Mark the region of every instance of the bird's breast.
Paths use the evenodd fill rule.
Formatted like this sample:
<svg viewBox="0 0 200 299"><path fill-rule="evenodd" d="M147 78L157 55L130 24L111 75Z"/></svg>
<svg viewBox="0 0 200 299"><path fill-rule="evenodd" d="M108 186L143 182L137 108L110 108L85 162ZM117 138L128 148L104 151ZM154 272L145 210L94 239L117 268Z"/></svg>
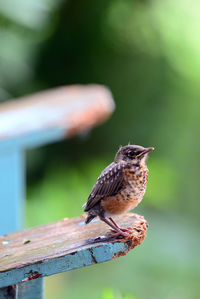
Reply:
<svg viewBox="0 0 200 299"><path fill-rule="evenodd" d="M145 168L136 169L132 168L126 169L123 170L123 187L117 195L104 198L102 201L102 205L104 209L108 214L113 215L121 214L135 208L141 201L145 193L148 177L148 171L147 167L143 167Z"/></svg>
<svg viewBox="0 0 200 299"><path fill-rule="evenodd" d="M122 194L124 194L124 196L128 198L132 198L134 200L138 200L143 197L146 190L146 188L148 177L148 171L147 167L142 167L144 168L135 169L133 168L124 170L123 181L123 186L124 186L121 191Z"/></svg>

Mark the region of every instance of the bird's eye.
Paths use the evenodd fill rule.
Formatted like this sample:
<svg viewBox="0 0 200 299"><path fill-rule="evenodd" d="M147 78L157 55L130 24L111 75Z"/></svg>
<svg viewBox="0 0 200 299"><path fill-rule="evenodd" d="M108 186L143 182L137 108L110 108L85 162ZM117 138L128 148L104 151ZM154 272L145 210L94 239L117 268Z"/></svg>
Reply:
<svg viewBox="0 0 200 299"><path fill-rule="evenodd" d="M128 154L128 156L132 158L133 156L134 158L135 152L133 151L129 151Z"/></svg>

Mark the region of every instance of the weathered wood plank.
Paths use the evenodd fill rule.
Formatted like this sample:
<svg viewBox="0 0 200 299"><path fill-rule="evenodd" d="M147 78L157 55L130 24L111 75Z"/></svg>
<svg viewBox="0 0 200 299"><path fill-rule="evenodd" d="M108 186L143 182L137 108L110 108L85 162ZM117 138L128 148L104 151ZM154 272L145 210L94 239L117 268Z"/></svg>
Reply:
<svg viewBox="0 0 200 299"><path fill-rule="evenodd" d="M0 105L0 149L9 147L11 146L23 148L28 148L37 146L62 139L76 134L91 128L107 119L114 110L114 102L110 92L106 87L99 85L75 85L73 86L66 86L34 94L17 100L4 103Z"/></svg>
<svg viewBox="0 0 200 299"><path fill-rule="evenodd" d="M147 223L142 216L135 214L130 213L116 218L117 223L123 227L132 227L132 236L123 239L111 238L108 227L100 221L94 222L86 226L84 223L84 216L72 219L66 219L45 225L24 230L0 237L0 287L11 285L69 270L94 264L107 261L125 254L143 241L146 235Z"/></svg>

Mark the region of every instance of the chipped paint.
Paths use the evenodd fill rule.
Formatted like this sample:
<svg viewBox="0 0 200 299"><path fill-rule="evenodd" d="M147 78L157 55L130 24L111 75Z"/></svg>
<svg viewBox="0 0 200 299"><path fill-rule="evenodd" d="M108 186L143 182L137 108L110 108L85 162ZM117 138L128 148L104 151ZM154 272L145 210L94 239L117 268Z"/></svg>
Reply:
<svg viewBox="0 0 200 299"><path fill-rule="evenodd" d="M42 277L66 271L69 271L78 268L92 265L93 264L100 263L111 260L115 257L118 252L124 252L128 250L127 244L118 242L116 243L106 243L102 245L91 248L83 249L79 250L75 253L63 256L64 257L55 258L42 261L33 265L27 266L20 268L13 269L9 271L4 272L0 272L0 288L9 285L27 281L35 278Z"/></svg>
<svg viewBox="0 0 200 299"><path fill-rule="evenodd" d="M5 240L1 242L3 243L1 244L5 245L9 244L10 241L9 240Z"/></svg>

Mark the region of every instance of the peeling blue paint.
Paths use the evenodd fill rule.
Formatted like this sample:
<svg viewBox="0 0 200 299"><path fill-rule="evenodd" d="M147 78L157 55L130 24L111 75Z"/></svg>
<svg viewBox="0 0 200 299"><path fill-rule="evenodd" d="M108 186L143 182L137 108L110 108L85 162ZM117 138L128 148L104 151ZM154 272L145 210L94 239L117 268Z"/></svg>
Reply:
<svg viewBox="0 0 200 299"><path fill-rule="evenodd" d="M84 226L85 225L85 221L81 221L83 222L79 222L78 225L80 226Z"/></svg>
<svg viewBox="0 0 200 299"><path fill-rule="evenodd" d="M118 243L109 243L102 245L104 246L95 247L97 248L92 248L91 250L97 262L98 263L99 263L110 260L118 253L121 252L125 252L128 248L127 244L120 242L116 242Z"/></svg>
<svg viewBox="0 0 200 299"><path fill-rule="evenodd" d="M25 279L29 277L30 271L34 272L38 272L42 277L79 268L92 265L92 264L105 262L113 259L117 253L124 252L128 250L128 244L120 242L115 243L101 243L101 245L87 246L84 248L74 253L68 254L64 256L60 257L56 257L51 259L47 259L42 262L36 264L25 266L22 268L18 268L5 272L0 272L0 288L10 285L20 283Z"/></svg>

